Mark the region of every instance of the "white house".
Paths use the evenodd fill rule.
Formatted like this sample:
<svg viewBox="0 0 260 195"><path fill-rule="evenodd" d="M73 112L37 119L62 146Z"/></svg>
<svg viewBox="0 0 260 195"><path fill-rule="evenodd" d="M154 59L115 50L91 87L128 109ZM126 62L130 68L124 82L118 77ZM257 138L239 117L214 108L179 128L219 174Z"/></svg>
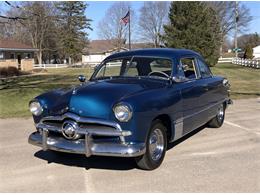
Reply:
<svg viewBox="0 0 260 195"><path fill-rule="evenodd" d="M93 66L95 66L104 60L105 58L113 53L120 51L126 51L128 50L128 46L127 44L123 44L121 48L119 50L116 46L115 48L114 40L92 40L88 46L87 48L84 48L82 58L82 64ZM134 49L142 48L146 48L150 46L150 44L142 43L133 43L135 44L131 44L131 48Z"/></svg>
<svg viewBox="0 0 260 195"><path fill-rule="evenodd" d="M253 54L254 58L260 58L260 45L259 45L253 48Z"/></svg>

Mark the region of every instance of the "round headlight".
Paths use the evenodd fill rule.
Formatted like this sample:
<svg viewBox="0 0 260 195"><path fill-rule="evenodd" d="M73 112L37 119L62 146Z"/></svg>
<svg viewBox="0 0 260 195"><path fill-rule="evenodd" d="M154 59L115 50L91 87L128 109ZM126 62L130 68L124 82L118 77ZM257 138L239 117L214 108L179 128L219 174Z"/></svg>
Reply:
<svg viewBox="0 0 260 195"><path fill-rule="evenodd" d="M36 116L38 116L43 112L43 108L41 106L39 102L35 101L34 101L30 103L29 108L32 114Z"/></svg>
<svg viewBox="0 0 260 195"><path fill-rule="evenodd" d="M126 122L130 120L132 116L132 111L128 105L123 104L119 104L115 106L113 110L114 110L115 117L121 122Z"/></svg>

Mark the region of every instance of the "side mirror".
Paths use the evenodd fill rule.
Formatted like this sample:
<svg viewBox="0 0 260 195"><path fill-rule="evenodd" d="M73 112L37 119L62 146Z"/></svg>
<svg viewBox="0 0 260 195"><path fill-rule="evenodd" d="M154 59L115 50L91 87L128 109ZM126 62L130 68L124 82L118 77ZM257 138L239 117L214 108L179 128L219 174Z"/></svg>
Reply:
<svg viewBox="0 0 260 195"><path fill-rule="evenodd" d="M86 81L86 77L84 75L80 75L79 74L78 79L80 82L85 82Z"/></svg>

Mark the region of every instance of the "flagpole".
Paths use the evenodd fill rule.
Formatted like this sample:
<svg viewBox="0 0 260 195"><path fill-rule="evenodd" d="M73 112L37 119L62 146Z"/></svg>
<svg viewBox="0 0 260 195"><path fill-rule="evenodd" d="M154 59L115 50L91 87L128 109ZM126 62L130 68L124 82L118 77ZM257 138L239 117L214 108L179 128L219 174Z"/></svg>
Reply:
<svg viewBox="0 0 260 195"><path fill-rule="evenodd" d="M130 6L128 7L129 11L128 9L129 13L129 50L131 50L131 28L130 30L131 27L130 22L131 24L131 19Z"/></svg>

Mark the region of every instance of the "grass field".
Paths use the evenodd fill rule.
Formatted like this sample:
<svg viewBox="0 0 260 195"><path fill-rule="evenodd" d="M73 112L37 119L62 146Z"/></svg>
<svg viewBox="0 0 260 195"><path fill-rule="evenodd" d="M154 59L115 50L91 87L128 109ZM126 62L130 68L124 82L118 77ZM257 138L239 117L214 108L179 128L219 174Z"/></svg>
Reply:
<svg viewBox="0 0 260 195"><path fill-rule="evenodd" d="M27 77L20 77L9 79L3 83L1 80L0 87L0 118L17 117L21 117L30 116L28 109L28 102L34 97L48 90L58 88L74 85L79 83L77 76L80 74L84 74L89 78L93 71L93 69L85 68L84 69L80 68L66 68L62 69L50 69L45 73L31 76ZM220 64L215 67L211 68L213 73L217 75L222 75L229 79L231 86L231 97L234 99L243 98L260 97L260 70L248 68L243 67L230 64Z"/></svg>

